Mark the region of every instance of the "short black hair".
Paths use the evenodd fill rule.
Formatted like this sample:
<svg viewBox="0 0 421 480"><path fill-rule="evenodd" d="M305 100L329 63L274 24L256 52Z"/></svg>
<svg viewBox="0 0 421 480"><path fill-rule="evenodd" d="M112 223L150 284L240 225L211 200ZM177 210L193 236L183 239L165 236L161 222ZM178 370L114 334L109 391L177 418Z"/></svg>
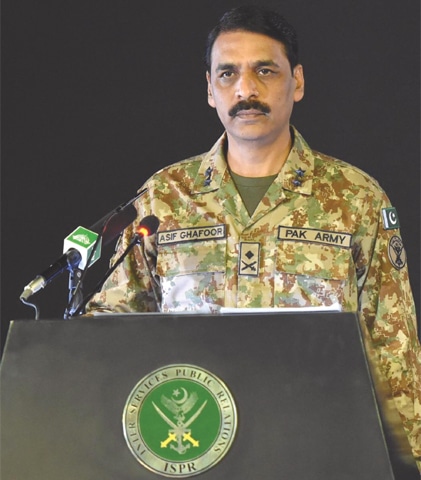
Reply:
<svg viewBox="0 0 421 480"><path fill-rule="evenodd" d="M280 13L255 5L237 7L228 11L222 16L217 24L210 32L207 39L205 54L205 65L209 73L211 68L211 56L214 43L220 34L225 32L240 31L247 31L266 35L282 43L292 70L298 63L298 44L296 30Z"/></svg>

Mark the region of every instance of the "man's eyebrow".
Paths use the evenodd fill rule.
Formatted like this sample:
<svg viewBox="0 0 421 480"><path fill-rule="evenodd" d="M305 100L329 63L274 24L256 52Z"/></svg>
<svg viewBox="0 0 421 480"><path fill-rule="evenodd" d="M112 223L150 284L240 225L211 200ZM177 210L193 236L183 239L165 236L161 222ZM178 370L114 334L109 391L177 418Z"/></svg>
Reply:
<svg viewBox="0 0 421 480"><path fill-rule="evenodd" d="M231 70L235 68L235 65L232 63L220 63L216 68L217 73L218 71Z"/></svg>
<svg viewBox="0 0 421 480"><path fill-rule="evenodd" d="M270 66L274 67L279 68L279 64L272 60L261 60L254 62L253 65L255 68L260 67Z"/></svg>
<svg viewBox="0 0 421 480"><path fill-rule="evenodd" d="M252 63L253 68L267 67L270 66L274 67L279 68L279 64L272 60L268 59L269 60L259 60ZM238 67L233 63L227 62L226 63L222 63L216 66L216 72L228 70L232 70Z"/></svg>

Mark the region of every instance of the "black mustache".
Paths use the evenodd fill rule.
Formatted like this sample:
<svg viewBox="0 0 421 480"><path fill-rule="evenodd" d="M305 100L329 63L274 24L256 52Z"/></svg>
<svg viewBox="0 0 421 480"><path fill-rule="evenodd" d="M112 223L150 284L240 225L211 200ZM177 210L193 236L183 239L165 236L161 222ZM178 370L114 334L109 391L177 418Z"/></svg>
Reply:
<svg viewBox="0 0 421 480"><path fill-rule="evenodd" d="M229 110L228 114L232 117L234 117L238 112L251 109L258 110L265 114L267 114L271 111L269 106L256 100L243 100L238 103Z"/></svg>

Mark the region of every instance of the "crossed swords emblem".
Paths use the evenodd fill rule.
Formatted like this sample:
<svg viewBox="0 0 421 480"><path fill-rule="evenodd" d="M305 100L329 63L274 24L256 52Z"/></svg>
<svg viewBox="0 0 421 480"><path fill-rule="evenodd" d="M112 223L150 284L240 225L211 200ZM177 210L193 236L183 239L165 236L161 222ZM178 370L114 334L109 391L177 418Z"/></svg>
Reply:
<svg viewBox="0 0 421 480"><path fill-rule="evenodd" d="M153 406L162 419L171 427L168 432L168 436L165 440L160 442L161 448L167 448L168 445L180 454L184 454L191 446L195 447L199 447L199 441L193 438L191 433L191 429L188 428L198 417L201 414L207 403L206 399L195 413L185 422L185 414L192 410L198 399L196 392L189 395L186 390L182 387L183 397L179 400L162 395L161 400L165 407L173 413L176 423L171 420L153 401ZM182 442L189 442L185 444Z"/></svg>
<svg viewBox="0 0 421 480"><path fill-rule="evenodd" d="M248 263L242 259L241 262L243 265L241 269L243 271L249 269L253 270L251 271L256 271L256 267L257 261L251 261L251 260L254 256L254 254L250 251L248 251L245 255L248 259L250 263Z"/></svg>

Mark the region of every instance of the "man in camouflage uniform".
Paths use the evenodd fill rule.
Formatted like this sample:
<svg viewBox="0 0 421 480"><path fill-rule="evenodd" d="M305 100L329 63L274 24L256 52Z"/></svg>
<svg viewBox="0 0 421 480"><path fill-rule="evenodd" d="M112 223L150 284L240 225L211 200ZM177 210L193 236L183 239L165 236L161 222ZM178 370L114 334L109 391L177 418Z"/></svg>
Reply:
<svg viewBox="0 0 421 480"><path fill-rule="evenodd" d="M396 211L376 181L357 168L312 150L289 122L294 102L300 101L304 93L303 68L298 64L295 32L281 16L258 9L239 8L227 13L209 36L207 50L208 101L217 111L226 131L209 152L164 168L145 182L143 195L136 201L139 219L124 232L113 261L120 257L134 237L140 219L153 213L161 220L158 232L133 248L88 306L87 311L136 312L218 312L223 307L330 307L349 312L358 312L363 324L368 330L379 365L388 380L415 457L421 459L421 353L416 331L416 317Z"/></svg>

